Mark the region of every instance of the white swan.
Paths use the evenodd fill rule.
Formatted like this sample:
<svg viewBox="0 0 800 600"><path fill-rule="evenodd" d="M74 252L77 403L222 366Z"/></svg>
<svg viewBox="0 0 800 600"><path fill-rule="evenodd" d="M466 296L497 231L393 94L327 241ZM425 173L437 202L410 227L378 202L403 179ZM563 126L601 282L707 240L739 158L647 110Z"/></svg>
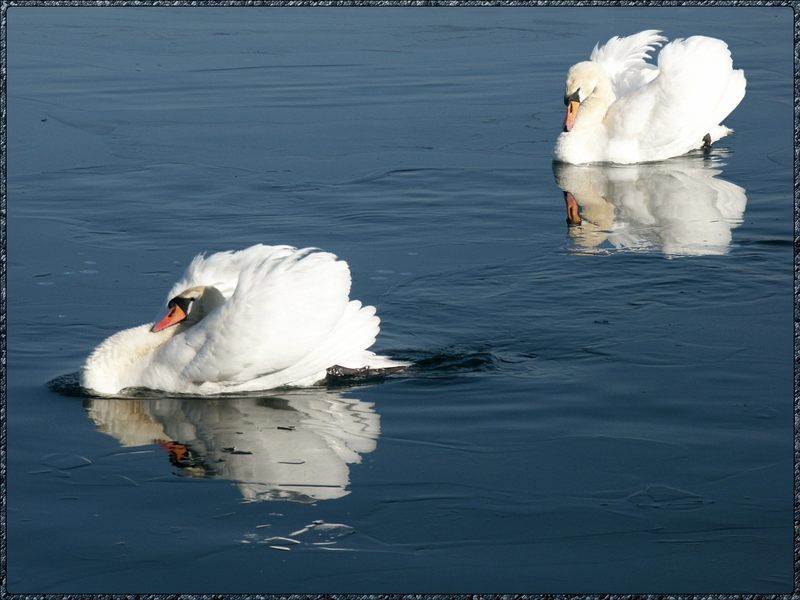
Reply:
<svg viewBox="0 0 800 600"><path fill-rule="evenodd" d="M172 392L202 394L263 390L284 386L307 386L324 379L328 368L336 366L348 369L383 369L407 366L369 351L380 329L374 307L349 299L351 280L348 265L332 254L311 248L299 249L287 246L256 245L244 250L196 256L167 296L169 313L156 324L147 324L118 332L101 343L88 358L81 372L81 386L102 394L115 394L127 388L141 387Z"/></svg>
<svg viewBox="0 0 800 600"><path fill-rule="evenodd" d="M733 131L720 124L744 98L746 82L743 71L733 69L731 55L726 44L722 40L701 36L675 40L660 49L657 66L645 62L653 50L667 40L656 30L647 30L624 38L613 37L602 47L595 46L589 60L575 64L568 71L565 89L566 116L563 131L557 139L554 152L556 160L574 164L597 162L632 163L662 160L708 146Z"/></svg>

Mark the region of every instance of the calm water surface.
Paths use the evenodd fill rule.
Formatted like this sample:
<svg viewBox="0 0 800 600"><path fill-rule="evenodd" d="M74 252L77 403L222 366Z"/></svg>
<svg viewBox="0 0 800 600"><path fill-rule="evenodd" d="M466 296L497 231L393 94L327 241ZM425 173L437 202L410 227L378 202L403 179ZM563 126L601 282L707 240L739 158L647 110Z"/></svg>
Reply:
<svg viewBox="0 0 800 600"><path fill-rule="evenodd" d="M792 14L790 9L117 9L11 8L9 14L8 177L8 589L12 592L786 592L792 589ZM77 387L75 374L91 349L112 332L156 318L166 292L195 253L247 247L257 242L319 246L350 262L354 297L377 306L383 325L376 349L416 363L408 375L230 398L201 399L146 392L127 399L94 398ZM726 123L737 130L710 153L634 167L553 167L550 151L562 123L563 74L599 41L648 28L661 28L670 38L702 33L726 39L749 81L746 99ZM584 224L567 228L564 192L575 196Z"/></svg>

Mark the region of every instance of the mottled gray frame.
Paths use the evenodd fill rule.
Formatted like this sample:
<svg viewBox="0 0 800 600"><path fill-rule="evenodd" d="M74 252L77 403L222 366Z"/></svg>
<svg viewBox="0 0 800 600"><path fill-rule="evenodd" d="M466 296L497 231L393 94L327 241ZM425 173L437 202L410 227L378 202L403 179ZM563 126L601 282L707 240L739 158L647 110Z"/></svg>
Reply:
<svg viewBox="0 0 800 600"><path fill-rule="evenodd" d="M800 403L797 396L800 385L800 303L800 189L798 185L798 165L800 161L800 101L797 66L800 61L800 0L454 0L150 0L0 0L0 597L25 599L54 598L114 598L180 600L195 598L202 600L225 598L255 599L338 598L393 600L443 600L447 598L514 600L563 600L577 598L596 600L670 600L785 599L800 599L800 444ZM261 594L102 594L49 594L29 595L9 594L7 590L6 532L6 456L7 431L6 420L7 378L7 141L7 10L13 7L230 7L261 6L458 7L528 7L547 6L582 7L790 7L793 11L794 33L794 223L793 240L794 308L793 315L794 337L794 526L794 566L793 591L789 594L498 594L461 595L431 594L347 594L325 595Z"/></svg>

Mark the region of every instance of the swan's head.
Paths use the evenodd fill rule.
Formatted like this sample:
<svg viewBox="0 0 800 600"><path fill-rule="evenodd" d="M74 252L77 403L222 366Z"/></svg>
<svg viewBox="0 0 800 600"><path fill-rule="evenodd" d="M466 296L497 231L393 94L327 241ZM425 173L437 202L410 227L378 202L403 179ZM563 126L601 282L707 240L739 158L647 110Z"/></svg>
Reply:
<svg viewBox="0 0 800 600"><path fill-rule="evenodd" d="M189 326L196 324L212 310L224 302L224 297L216 288L209 286L200 286L187 289L170 299L167 305L168 311L166 315L151 328L151 332L157 332L180 323Z"/></svg>
<svg viewBox="0 0 800 600"><path fill-rule="evenodd" d="M567 73L564 101L567 109L563 130L568 133L573 127L580 104L595 94L599 87L606 89L603 85L608 82L608 76L600 65L591 61L583 61L572 66Z"/></svg>

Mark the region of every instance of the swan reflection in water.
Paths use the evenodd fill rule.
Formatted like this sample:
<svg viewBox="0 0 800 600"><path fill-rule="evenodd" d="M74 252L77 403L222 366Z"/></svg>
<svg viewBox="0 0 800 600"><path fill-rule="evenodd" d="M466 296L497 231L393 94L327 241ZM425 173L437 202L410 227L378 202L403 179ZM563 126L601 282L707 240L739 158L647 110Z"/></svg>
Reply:
<svg viewBox="0 0 800 600"><path fill-rule="evenodd" d="M125 447L158 444L182 474L220 478L233 481L241 494L247 501L282 500L305 502L338 498L348 494L349 464L360 463L361 455L375 450L380 430L380 418L370 403L345 397L333 390L314 388L286 391L275 397L242 396L218 398L161 397L155 398L93 398L85 400L84 406L98 430L115 438Z"/></svg>
<svg viewBox="0 0 800 600"><path fill-rule="evenodd" d="M596 252L609 249L600 247L605 241L615 250L659 251L668 256L723 254L727 252L732 238L731 230L742 222L747 200L744 188L716 177L722 172L699 156L686 156L662 162L633 165L572 165L554 162L553 167L556 182L564 194L570 236L579 251Z"/></svg>

